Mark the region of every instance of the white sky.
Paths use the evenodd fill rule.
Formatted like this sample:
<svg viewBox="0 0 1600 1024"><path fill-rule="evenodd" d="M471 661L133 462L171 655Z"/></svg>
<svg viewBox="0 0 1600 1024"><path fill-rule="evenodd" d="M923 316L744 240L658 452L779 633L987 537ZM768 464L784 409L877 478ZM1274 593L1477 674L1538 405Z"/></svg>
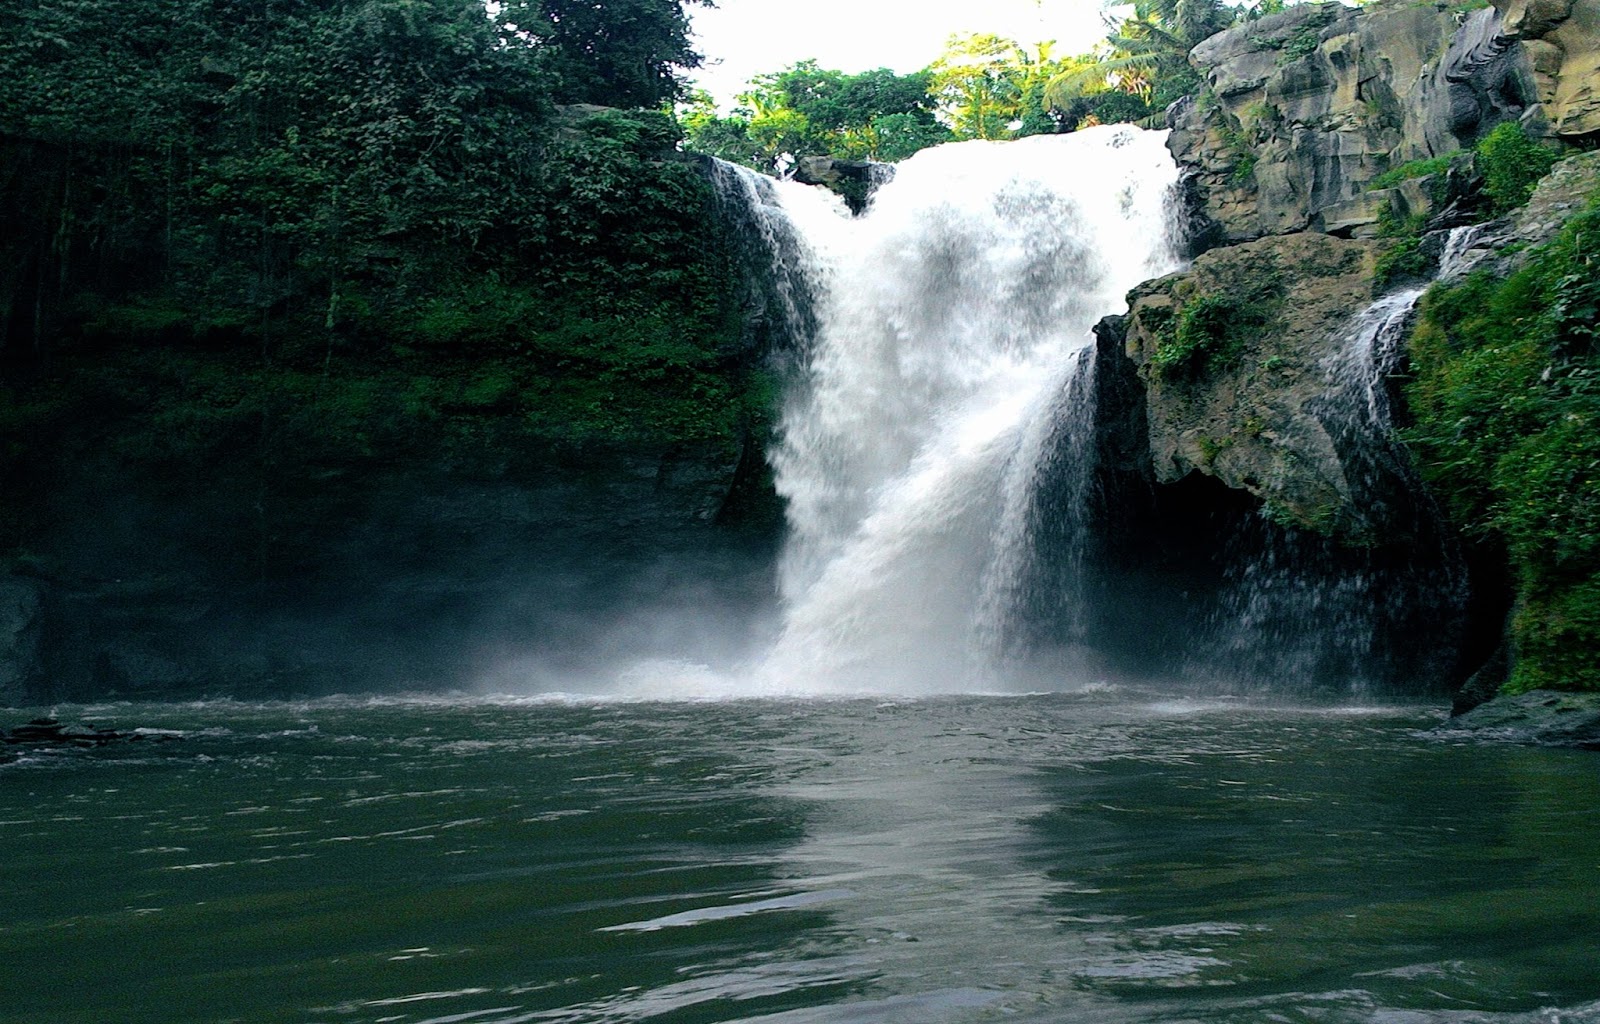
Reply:
<svg viewBox="0 0 1600 1024"><path fill-rule="evenodd" d="M1029 43L1055 39L1059 56L1084 52L1105 35L1100 0L718 0L717 8L690 7L697 49L707 57L707 66L691 75L697 85L710 91L726 108L752 75L779 70L803 59L816 58L823 67L853 73L885 66L902 73L918 70L936 59L950 34L970 32L990 32Z"/></svg>

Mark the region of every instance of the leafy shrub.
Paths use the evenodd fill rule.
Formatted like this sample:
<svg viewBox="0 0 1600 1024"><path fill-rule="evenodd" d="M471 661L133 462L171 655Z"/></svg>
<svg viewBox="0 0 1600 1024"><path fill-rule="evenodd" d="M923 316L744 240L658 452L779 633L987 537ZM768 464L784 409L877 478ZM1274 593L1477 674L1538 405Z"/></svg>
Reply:
<svg viewBox="0 0 1600 1024"><path fill-rule="evenodd" d="M1152 371L1159 376L1198 379L1234 361L1254 337L1274 316L1281 298L1281 289L1274 279L1267 279L1236 291L1213 292L1200 295L1186 302L1173 314L1151 309L1142 314L1146 326L1156 334L1156 350L1150 361Z"/></svg>
<svg viewBox="0 0 1600 1024"><path fill-rule="evenodd" d="M1411 161L1394 168L1375 178L1368 186L1369 191L1395 187L1404 181L1441 173L1447 171L1453 159L1459 155L1458 151L1434 157Z"/></svg>
<svg viewBox="0 0 1600 1024"><path fill-rule="evenodd" d="M1399 240L1378 257L1375 267L1375 285L1381 289L1402 280L1424 278L1429 272L1432 266L1423 251L1420 237L1413 236Z"/></svg>
<svg viewBox="0 0 1600 1024"><path fill-rule="evenodd" d="M1473 540L1506 549L1514 573L1519 610L1511 626L1519 657L1508 690L1535 688L1600 689L1600 672L1592 653L1600 647L1600 355L1593 316L1600 295L1600 203L1600 196L1589 210L1570 219L1556 239L1532 251L1524 267L1505 281L1480 272L1452 286L1435 286L1425 298L1410 348L1414 376L1406 390L1417 422L1407 433L1425 478L1438 493L1449 517Z"/></svg>
<svg viewBox="0 0 1600 1024"><path fill-rule="evenodd" d="M1282 66L1310 55L1316 51L1320 44L1321 24L1312 24L1303 27L1296 32L1294 36L1284 42L1275 63Z"/></svg>
<svg viewBox="0 0 1600 1024"><path fill-rule="evenodd" d="M1507 121L1499 125L1475 146L1479 167L1484 179L1484 190L1490 198L1496 215L1521 206L1527 202L1539 180L1551 169L1557 159L1557 155L1528 138L1520 123Z"/></svg>

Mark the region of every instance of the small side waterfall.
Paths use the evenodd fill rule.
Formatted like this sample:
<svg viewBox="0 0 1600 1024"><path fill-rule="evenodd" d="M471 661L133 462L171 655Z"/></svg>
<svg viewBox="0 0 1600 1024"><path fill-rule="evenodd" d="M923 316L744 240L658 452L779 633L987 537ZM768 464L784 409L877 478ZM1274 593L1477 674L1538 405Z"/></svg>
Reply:
<svg viewBox="0 0 1600 1024"><path fill-rule="evenodd" d="M1192 666L1192 673L1254 682L1274 688L1331 685L1360 692L1380 689L1388 679L1423 681L1447 672L1464 596L1464 573L1408 456L1397 440L1390 380L1403 362L1403 342L1424 288L1385 294L1363 310L1340 336L1324 365L1328 387L1318 415L1342 456L1348 492L1375 535L1391 539L1386 549L1354 552L1313 536L1256 523L1238 540L1214 623L1215 641ZM1438 276L1444 280L1467 272L1483 256L1477 227L1452 230L1446 242Z"/></svg>
<svg viewBox="0 0 1600 1024"><path fill-rule="evenodd" d="M783 412L780 443L773 457L779 491L787 499L790 534L781 569L786 621L763 674L776 685L935 690L979 682L1006 648L1009 618L1028 596L1033 532L1042 515L1074 515L1058 503L1073 487L1053 487L1057 507L1041 509L1037 499L1043 474L1079 471L1086 489L1092 390L1080 381L1094 321L1121 308L1128 288L1176 266L1168 235L1168 196L1177 174L1160 133L1110 127L1007 144L969 143L927 150L898 167L862 219L825 225L807 241L833 258L803 379Z"/></svg>
<svg viewBox="0 0 1600 1024"><path fill-rule="evenodd" d="M829 283L831 265L826 252L828 240L844 229L844 204L821 190L774 180L752 170L712 158L707 165L723 222L731 226L736 259L752 280L744 302L756 312L769 351L802 358L818 331L817 312Z"/></svg>
<svg viewBox="0 0 1600 1024"><path fill-rule="evenodd" d="M1377 689L1391 673L1382 653L1398 622L1418 608L1420 584L1415 563L1397 570L1370 552L1353 551L1317 536L1259 521L1248 524L1235 542L1214 619L1216 642L1205 647L1190 673L1278 690L1316 689L1326 686L1363 692ZM1414 507L1402 507L1416 491L1397 484L1414 480L1405 455L1395 442L1386 379L1400 353L1399 347L1420 290L1381 297L1353 320L1324 364L1328 384L1318 415L1341 456L1350 498L1378 536L1403 528L1414 539L1432 532Z"/></svg>

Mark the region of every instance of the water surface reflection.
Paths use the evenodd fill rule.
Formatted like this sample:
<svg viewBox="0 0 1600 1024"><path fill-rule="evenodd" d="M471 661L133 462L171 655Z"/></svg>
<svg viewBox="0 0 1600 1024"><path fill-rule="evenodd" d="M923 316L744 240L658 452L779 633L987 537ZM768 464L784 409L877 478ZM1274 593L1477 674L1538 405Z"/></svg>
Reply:
<svg viewBox="0 0 1600 1024"><path fill-rule="evenodd" d="M0 980L18 1024L100 1021L466 1022L969 1021L1600 1021L1599 777L1592 754L1444 745L1414 735L1437 716L1431 709L1283 709L1111 693L1018 697L662 703L511 701L115 706L98 716L185 731L183 743L32 759L0 768L0 881L9 897L0 932Z"/></svg>

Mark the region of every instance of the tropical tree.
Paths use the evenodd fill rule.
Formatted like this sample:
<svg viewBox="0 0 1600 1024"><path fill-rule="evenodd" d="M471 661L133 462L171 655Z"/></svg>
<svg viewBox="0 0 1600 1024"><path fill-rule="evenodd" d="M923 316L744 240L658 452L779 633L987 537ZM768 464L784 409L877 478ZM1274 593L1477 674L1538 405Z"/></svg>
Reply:
<svg viewBox="0 0 1600 1024"><path fill-rule="evenodd" d="M1046 102L1047 85L1071 62L1055 58L1053 41L1028 46L990 33L951 37L944 52L930 68L932 95L938 100L940 116L960 139L1001 139L1060 131L1065 127Z"/></svg>
<svg viewBox="0 0 1600 1024"><path fill-rule="evenodd" d="M1020 113L1023 90L1015 72L1020 48L1016 42L993 34L970 34L950 37L944 52L930 67L932 78L931 87L945 121L959 138L995 140L1009 137Z"/></svg>
<svg viewBox="0 0 1600 1024"><path fill-rule="evenodd" d="M541 69L553 78L554 98L558 103L592 103L620 107L653 108L682 96L687 88L676 72L700 67L704 58L691 47L685 3L709 6L713 0L502 0L496 16L510 42L533 46L539 54Z"/></svg>
<svg viewBox="0 0 1600 1024"><path fill-rule="evenodd" d="M1045 90L1046 103L1060 111L1085 110L1084 100L1109 92L1128 93L1138 98L1146 109L1143 120L1159 114L1170 101L1199 89L1199 77L1187 60L1188 51L1203 39L1234 24L1240 12L1218 0L1135 0L1132 13L1115 24L1092 61L1064 70L1052 78Z"/></svg>
<svg viewBox="0 0 1600 1024"><path fill-rule="evenodd" d="M825 155L853 159L899 160L927 146L951 140L951 133L934 117L934 100L929 94L930 72L899 75L888 69L876 69L854 75L820 67L815 60L805 60L780 71L756 76L739 96L740 106L728 117L719 116L709 96L703 93L678 110L690 149L771 171L786 157Z"/></svg>

